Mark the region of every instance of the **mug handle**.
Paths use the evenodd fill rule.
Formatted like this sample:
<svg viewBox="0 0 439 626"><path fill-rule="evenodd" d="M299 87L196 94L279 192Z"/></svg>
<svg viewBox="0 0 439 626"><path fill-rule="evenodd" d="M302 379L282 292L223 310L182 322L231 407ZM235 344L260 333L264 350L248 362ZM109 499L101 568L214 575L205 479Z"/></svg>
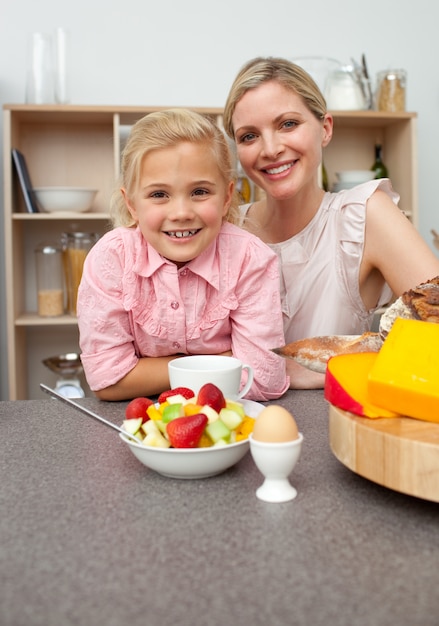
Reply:
<svg viewBox="0 0 439 626"><path fill-rule="evenodd" d="M248 393L252 385L254 376L253 374L253 370L251 366L246 364L242 364L242 370L246 370L247 372L247 381L245 385L240 391L238 394L238 398L241 398Z"/></svg>

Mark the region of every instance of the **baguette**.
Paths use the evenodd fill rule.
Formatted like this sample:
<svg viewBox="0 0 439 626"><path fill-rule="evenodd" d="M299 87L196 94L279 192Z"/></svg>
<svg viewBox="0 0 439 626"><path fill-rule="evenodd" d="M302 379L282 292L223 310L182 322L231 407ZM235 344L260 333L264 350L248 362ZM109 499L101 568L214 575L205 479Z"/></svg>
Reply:
<svg viewBox="0 0 439 626"><path fill-rule="evenodd" d="M340 354L363 352L378 352L382 344L382 340L379 333L367 332L360 335L342 335L324 336L302 339L272 350L277 354L286 358L291 358L306 368L319 373L325 373L328 360L333 356Z"/></svg>
<svg viewBox="0 0 439 626"><path fill-rule="evenodd" d="M391 305L387 309L380 318L379 333L366 332L361 335L337 335L306 338L290 343L280 348L272 349L275 353L286 358L291 358L306 368L319 373L325 373L328 360L332 357L340 354L360 352L378 352L386 338L396 318L414 319L434 323L439 323L439 275L405 292Z"/></svg>

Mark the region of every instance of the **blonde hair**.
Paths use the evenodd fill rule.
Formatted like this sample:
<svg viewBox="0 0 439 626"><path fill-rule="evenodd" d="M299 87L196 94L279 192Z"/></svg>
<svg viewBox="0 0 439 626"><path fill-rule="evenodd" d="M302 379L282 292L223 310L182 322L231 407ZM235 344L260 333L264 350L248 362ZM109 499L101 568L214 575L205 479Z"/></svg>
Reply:
<svg viewBox="0 0 439 626"><path fill-rule="evenodd" d="M249 61L241 68L232 85L225 106L223 120L224 128L229 137L234 138L234 133L232 119L236 105L246 92L257 87L265 82L276 81L297 94L302 98L305 104L318 120L322 120L327 112L326 102L318 86L309 74L299 66L283 58L269 57L258 57Z"/></svg>
<svg viewBox="0 0 439 626"><path fill-rule="evenodd" d="M175 108L151 113L137 121L133 126L122 154L120 181L112 196L110 210L113 226L121 226L132 227L135 223L130 214L121 191L121 187L125 189L128 197L132 196L136 189L140 179L142 163L145 156L153 150L171 147L186 141L208 145L217 163L225 188L235 178L233 158L225 135L214 122L205 116L191 110L180 108ZM238 196L236 190L225 220L234 223L238 223Z"/></svg>

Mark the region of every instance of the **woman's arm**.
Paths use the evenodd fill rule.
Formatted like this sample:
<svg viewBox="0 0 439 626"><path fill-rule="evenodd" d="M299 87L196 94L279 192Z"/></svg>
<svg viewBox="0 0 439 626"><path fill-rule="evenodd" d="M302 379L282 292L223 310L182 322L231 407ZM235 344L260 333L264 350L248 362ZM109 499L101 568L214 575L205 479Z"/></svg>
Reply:
<svg viewBox="0 0 439 626"><path fill-rule="evenodd" d="M324 387L325 379L325 374L315 372L304 367L291 359L286 359L286 365L287 373L290 378L290 389L318 389Z"/></svg>
<svg viewBox="0 0 439 626"><path fill-rule="evenodd" d="M439 274L439 260L430 249L425 241L407 218L384 192L377 190L370 198L367 203L367 210L364 251L360 271L360 292L366 307L371 308L375 306L384 281L388 283L395 295L399 297L403 292Z"/></svg>

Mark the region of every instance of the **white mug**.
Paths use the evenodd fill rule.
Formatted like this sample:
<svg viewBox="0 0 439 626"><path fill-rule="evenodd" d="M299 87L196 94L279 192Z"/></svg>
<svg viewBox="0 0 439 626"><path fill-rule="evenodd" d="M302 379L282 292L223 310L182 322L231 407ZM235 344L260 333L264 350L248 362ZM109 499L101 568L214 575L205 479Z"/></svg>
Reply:
<svg viewBox="0 0 439 626"><path fill-rule="evenodd" d="M240 399L247 394L253 382L253 370L251 366L242 363L239 359L227 356L209 355L191 355L189 356L181 357L169 362L168 367L171 388L186 387L190 389L197 395L200 388L207 383L213 383L220 389L225 397L232 400ZM247 371L247 380L244 386L240 390L242 369Z"/></svg>

